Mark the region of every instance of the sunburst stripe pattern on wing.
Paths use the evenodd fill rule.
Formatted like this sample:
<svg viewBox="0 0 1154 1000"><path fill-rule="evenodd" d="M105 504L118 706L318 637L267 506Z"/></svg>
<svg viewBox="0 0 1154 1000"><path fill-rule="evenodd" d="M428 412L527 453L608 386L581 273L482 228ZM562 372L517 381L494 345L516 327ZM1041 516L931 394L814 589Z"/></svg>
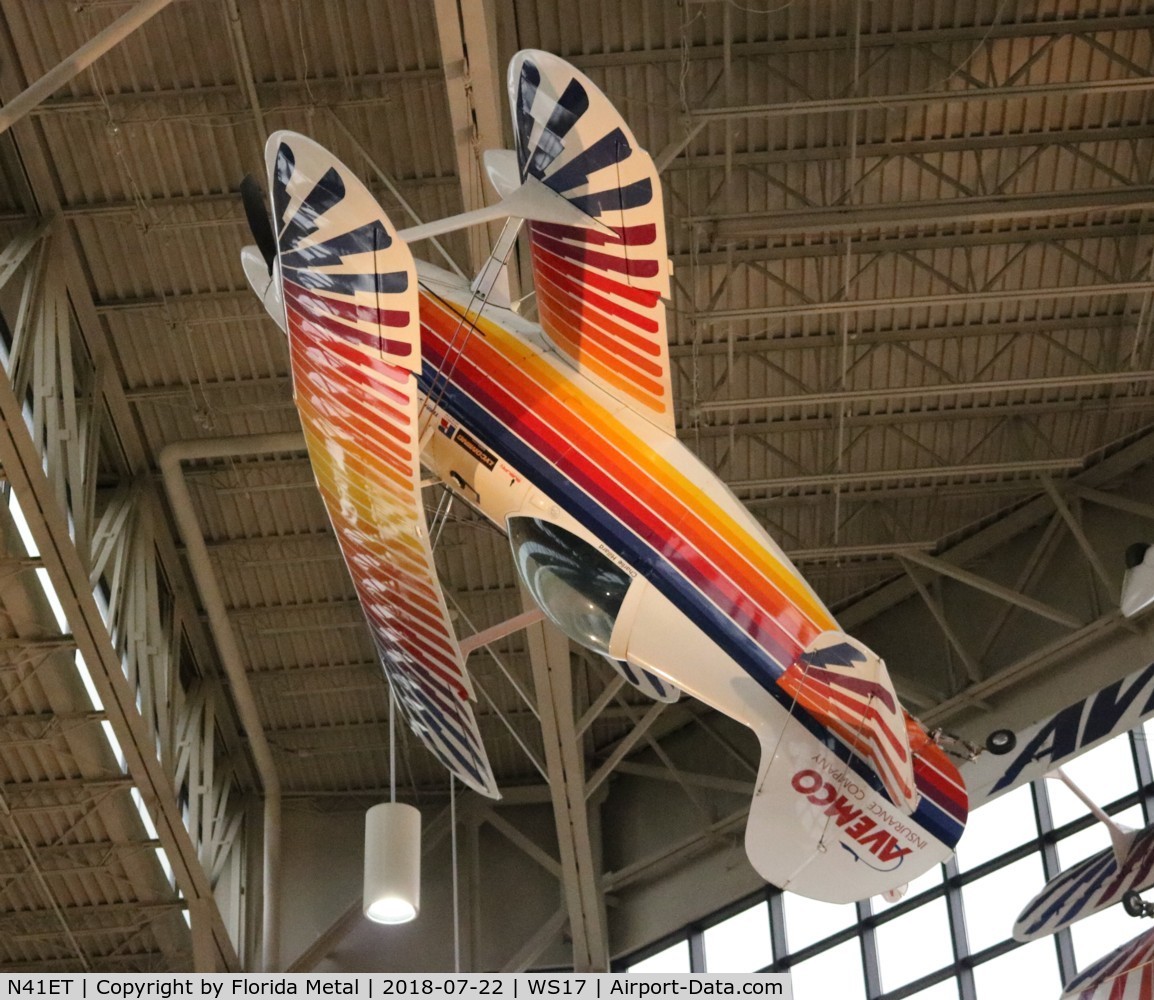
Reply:
<svg viewBox="0 0 1154 1000"><path fill-rule="evenodd" d="M664 297L669 295L669 271L661 193L653 163L607 98L583 75L547 52L528 51L517 54L510 66L509 86L521 176L536 178L590 217L588 226L530 222L528 231L541 326L557 348L604 388L671 434L674 429Z"/></svg>
<svg viewBox="0 0 1154 1000"><path fill-rule="evenodd" d="M1014 926L1014 937L1020 940L1031 940L1052 934L1081 919L1117 903L1128 890L1140 891L1154 884L1154 826L1138 832L1130 846L1121 865L1110 847L1086 859L1055 878L1020 914Z"/></svg>
<svg viewBox="0 0 1154 1000"><path fill-rule="evenodd" d="M413 519L402 514L409 486L397 454L389 454L384 426L393 426L398 415L376 398L359 397L353 382L345 385L341 404L329 396L321 398L332 416L321 414L308 400L310 362L294 350L294 372L299 374L298 400L317 479L355 582L358 596L391 679L397 683L398 701L410 724L441 760L464 780L484 781L487 768L471 714L456 651L446 640L438 593L425 580L428 570ZM358 417L347 401L370 402L378 423L370 423L364 410ZM345 452L342 464L334 461L334 444L340 442ZM348 446L354 442L365 446L359 454ZM364 530L364 524L374 524L376 534ZM388 568L388 577L382 578L383 566Z"/></svg>
<svg viewBox="0 0 1154 1000"><path fill-rule="evenodd" d="M1139 935L1086 968L1069 982L1060 1000L1154 1000L1154 929Z"/></svg>
<svg viewBox="0 0 1154 1000"><path fill-rule="evenodd" d="M469 702L472 693L437 580L419 493L416 371L420 364L415 273L411 257L368 192L339 162L309 139L280 132L269 143L270 175L289 333L294 390L314 473L378 652L407 723L452 773L481 793L496 796L496 788Z"/></svg>
<svg viewBox="0 0 1154 1000"><path fill-rule="evenodd" d="M651 328L656 326L649 318L597 293L586 287L582 287L573 267L559 257L542 248L535 253L535 259L552 280L547 290L553 299L592 324L602 343L620 350L637 352L633 357L627 356L623 359L635 366L647 366L650 374L659 375L659 369L649 359L660 356L660 347L643 333L656 331Z"/></svg>

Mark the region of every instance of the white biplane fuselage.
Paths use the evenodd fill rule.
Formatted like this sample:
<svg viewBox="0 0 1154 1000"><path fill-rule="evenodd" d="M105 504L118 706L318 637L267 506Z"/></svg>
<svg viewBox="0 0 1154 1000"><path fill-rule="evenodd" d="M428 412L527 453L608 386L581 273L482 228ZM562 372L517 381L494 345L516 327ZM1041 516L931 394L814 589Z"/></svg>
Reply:
<svg viewBox="0 0 1154 1000"><path fill-rule="evenodd" d="M900 706L881 659L847 635L762 526L674 434L663 297L669 290L660 193L653 166L601 93L578 71L544 52L518 54L509 72L522 191L518 211L527 218L540 325L529 322L439 268L414 265L404 241L350 170L303 135L276 133L267 146L276 248L272 282L246 259L251 280L289 337L294 389L316 477L393 688L414 729L455 774L486 795L496 791L468 700L472 692L436 577L420 495L421 467L507 532L521 581L541 610L576 642L603 656L657 697L675 697L674 685L756 731L762 756L745 840L751 861L766 880L806 895L841 903L895 888L949 856L966 822L966 794L956 768Z"/></svg>

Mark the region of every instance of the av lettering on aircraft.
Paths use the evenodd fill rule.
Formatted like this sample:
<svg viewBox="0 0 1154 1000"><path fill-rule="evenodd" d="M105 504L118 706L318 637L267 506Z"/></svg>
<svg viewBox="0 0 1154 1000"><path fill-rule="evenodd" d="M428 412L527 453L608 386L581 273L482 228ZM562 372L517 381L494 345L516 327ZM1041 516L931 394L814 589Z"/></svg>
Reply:
<svg viewBox="0 0 1154 1000"><path fill-rule="evenodd" d="M795 773L791 782L794 789L811 803L824 809L824 814L832 818L840 832L843 845L857 858L879 870L892 870L900 865L904 857L912 852L912 847L899 845L897 838L880 821L882 817L872 818L868 813L874 809L860 807L835 785L825 780L818 771L806 769ZM873 856L877 863L871 863L865 852ZM846 844L847 839L854 845Z"/></svg>
<svg viewBox="0 0 1154 1000"><path fill-rule="evenodd" d="M1061 711L1033 728L1033 735L1023 741L1023 746L991 788L991 796L1016 783L1027 768L1044 773L1104 738L1133 727L1154 711L1154 662L1140 672L1119 680ZM1037 762L1044 762L1044 766L1035 769Z"/></svg>

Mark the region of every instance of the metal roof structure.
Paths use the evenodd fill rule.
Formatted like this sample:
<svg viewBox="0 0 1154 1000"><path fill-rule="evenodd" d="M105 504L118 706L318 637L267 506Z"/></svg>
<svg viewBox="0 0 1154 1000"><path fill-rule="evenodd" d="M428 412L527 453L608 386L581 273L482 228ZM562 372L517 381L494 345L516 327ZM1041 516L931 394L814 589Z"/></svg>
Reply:
<svg viewBox="0 0 1154 1000"><path fill-rule="evenodd" d="M363 968L374 946L358 922L356 822L388 789L388 693L303 451L283 338L246 286L237 251L249 238L237 189L243 174L262 175L265 136L282 127L312 135L360 173L395 221L429 220L485 204L481 151L511 146L503 72L514 51L541 47L573 61L615 101L662 171L675 288L669 311L679 435L761 519L844 624L885 656L903 699L926 722L976 735L1130 671L1153 651L1145 624L1124 622L1116 609L1124 546L1151 531L1154 445L1154 5L1137 0L780 3L775 0L387 0L0 0L0 298L7 371L0 383L0 461L8 494L0 598L0 969ZM605 665L538 626L473 655L481 727L505 797L499 805L459 796L466 815L470 968L595 967L757 884L735 845L757 764L752 739L699 704L656 705L621 687ZM462 637L518 614L523 605L502 533L430 488L439 564ZM426 809L429 858L447 850L449 782L430 754L401 736L401 795ZM383 960L398 967L450 968L433 916ZM414 247L417 255L476 272L489 235L481 230ZM123 36L81 70L71 55L119 24ZM329 881L310 868L325 837L342 849ZM430 909L444 919L446 864L435 864ZM503 923L492 900L516 890L523 912ZM522 312L533 316L530 270L520 261ZM62 64L44 93L18 96Z"/></svg>

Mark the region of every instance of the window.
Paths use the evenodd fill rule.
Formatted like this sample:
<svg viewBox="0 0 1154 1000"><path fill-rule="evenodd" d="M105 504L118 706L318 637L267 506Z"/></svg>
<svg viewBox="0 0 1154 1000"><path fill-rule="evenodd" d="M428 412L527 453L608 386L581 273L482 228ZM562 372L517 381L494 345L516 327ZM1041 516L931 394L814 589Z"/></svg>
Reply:
<svg viewBox="0 0 1154 1000"><path fill-rule="evenodd" d="M1029 984L1030 995L1038 997L1059 997L1063 991L1059 977L1054 939L1046 937L1022 946L975 967L973 972L977 997L991 999L1005 997L1010 990L1010 995L1024 984Z"/></svg>
<svg viewBox="0 0 1154 1000"><path fill-rule="evenodd" d="M954 860L915 879L904 899L890 903L875 898L866 906L825 904L767 887L762 900L727 918L686 929L683 940L629 971L690 971L691 954L702 956L702 972L791 971L796 997L956 999L973 994L980 1000L1001 1000L1017 984L1030 983L1030 996L1058 996L1062 991L1058 949L1080 971L1147 928L1117 906L1077 922L1061 934L1021 945L1011 938L1015 917L1046 883L1043 853L1053 843L1062 871L1110 844L1105 828L1089 818L1086 806L1062 784L1040 780L994 800L974 813ZM1154 796L1154 785L1140 787L1136 757L1149 767L1146 731L1154 738L1154 721L1134 734L1123 734L1073 762L1065 769L1087 794L1121 823L1136 829L1146 825L1139 795ZM946 977L918 991L914 983ZM789 947L787 952L774 954L774 940Z"/></svg>
<svg viewBox="0 0 1154 1000"><path fill-rule="evenodd" d="M985 805L971 815L956 852L958 865L966 869L972 869L1035 836L1037 832L1031 790L1028 785L1023 785Z"/></svg>
<svg viewBox="0 0 1154 1000"><path fill-rule="evenodd" d="M679 941L673 945L639 962L628 967L628 971L632 973L650 974L661 973L687 973L691 971L688 941Z"/></svg>
<svg viewBox="0 0 1154 1000"><path fill-rule="evenodd" d="M1028 902L1036 896L1046 882L1041 856L1035 852L962 887L962 892L969 949L974 954L1011 937L1014 921Z"/></svg>
<svg viewBox="0 0 1154 1000"><path fill-rule="evenodd" d="M885 991L896 989L952 964L954 959L945 897L938 897L876 927L875 937L879 961L881 984Z"/></svg>
<svg viewBox="0 0 1154 1000"><path fill-rule="evenodd" d="M836 946L790 968L794 996L799 998L814 997L835 997L839 1000L866 1000L860 942L855 938Z"/></svg>
<svg viewBox="0 0 1154 1000"><path fill-rule="evenodd" d="M1135 790L1137 783L1129 740L1123 737L1110 740L1065 764L1062 769L1090 798L1098 803L1112 802ZM1047 783L1054 823L1056 827L1082 816L1090 810L1069 788L1059 781L1052 780Z"/></svg>
<svg viewBox="0 0 1154 1000"><path fill-rule="evenodd" d="M764 902L754 907L744 910L705 930L703 938L706 967L710 972L729 973L743 973L756 972L769 965L773 959L768 907Z"/></svg>
<svg viewBox="0 0 1154 1000"><path fill-rule="evenodd" d="M791 952L799 950L855 923L858 918L855 904L833 904L817 901L792 893L786 893L783 897L789 948Z"/></svg>

